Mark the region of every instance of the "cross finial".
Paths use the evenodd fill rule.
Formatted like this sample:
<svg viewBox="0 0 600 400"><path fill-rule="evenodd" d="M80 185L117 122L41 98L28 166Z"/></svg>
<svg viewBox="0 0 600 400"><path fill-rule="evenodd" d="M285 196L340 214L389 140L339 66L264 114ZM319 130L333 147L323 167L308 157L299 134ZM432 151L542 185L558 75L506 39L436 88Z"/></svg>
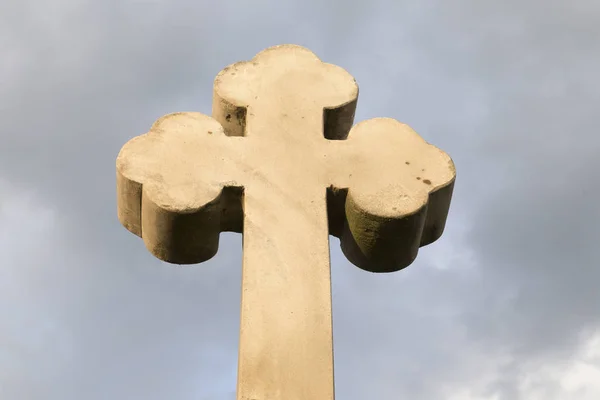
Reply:
<svg viewBox="0 0 600 400"><path fill-rule="evenodd" d="M187 264L205 261L216 254L220 231L243 232L243 259L241 324L238 375L238 400L333 400L333 370L330 271L328 234L340 237L343 252L353 264L372 272L390 272L406 267L415 259L419 247L437 240L444 228L455 177L454 163L447 154L426 142L409 127L393 119L377 118L352 126L358 91L354 78L342 68L321 62L312 52L299 46L285 45L267 49L248 62L237 63L221 71L215 80L212 117L197 113L175 113L159 119L148 132L127 142L117 158L118 217L124 227L141 237L154 256L172 263Z"/></svg>

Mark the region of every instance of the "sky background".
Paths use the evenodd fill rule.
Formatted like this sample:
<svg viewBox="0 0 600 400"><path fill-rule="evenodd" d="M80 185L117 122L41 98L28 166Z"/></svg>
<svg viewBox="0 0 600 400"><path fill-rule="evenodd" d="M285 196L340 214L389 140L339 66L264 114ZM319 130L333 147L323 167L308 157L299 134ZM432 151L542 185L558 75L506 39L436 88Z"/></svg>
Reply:
<svg viewBox="0 0 600 400"><path fill-rule="evenodd" d="M180 110L210 113L213 77L226 65L250 58L266 47L285 42L307 46L325 61L345 67L357 80L361 90L355 122L380 116L400 119L454 158L458 175L446 231L439 241L422 249L415 264L395 274L372 275L353 266L342 256L337 239L331 239L337 400L595 400L600 398L600 178L598 116L600 112L600 3L596 0L560 1L556 0L284 1L140 1L51 1L3 0L0 7L0 395L3 400L235 400L241 269L241 234L223 233L218 256L204 264L180 268L153 259L139 238L125 230L116 218L115 159L123 143L145 132L159 116Z"/></svg>

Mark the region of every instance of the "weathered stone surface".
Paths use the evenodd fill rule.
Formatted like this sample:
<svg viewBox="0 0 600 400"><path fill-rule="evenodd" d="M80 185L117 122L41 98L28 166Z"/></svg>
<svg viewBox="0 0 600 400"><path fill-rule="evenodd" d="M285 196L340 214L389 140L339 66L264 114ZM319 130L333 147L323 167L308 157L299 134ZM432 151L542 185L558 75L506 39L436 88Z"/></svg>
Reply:
<svg viewBox="0 0 600 400"><path fill-rule="evenodd" d="M238 399L251 400L333 400L333 368L330 277L328 234L339 236L344 254L358 267L375 272L391 272L406 267L415 259L419 247L435 241L443 232L456 172L450 156L426 142L407 125L386 117L368 120L352 126L359 88L351 75L338 66L323 63L307 49L289 44L266 49L249 62L239 62L222 70L215 79L212 117L192 112L167 115L158 120L147 133L132 139L123 147L117 159L118 218L126 228L142 238L150 253L167 262L185 264L202 262L216 255L220 231L243 232L243 262L241 328L238 379Z"/></svg>

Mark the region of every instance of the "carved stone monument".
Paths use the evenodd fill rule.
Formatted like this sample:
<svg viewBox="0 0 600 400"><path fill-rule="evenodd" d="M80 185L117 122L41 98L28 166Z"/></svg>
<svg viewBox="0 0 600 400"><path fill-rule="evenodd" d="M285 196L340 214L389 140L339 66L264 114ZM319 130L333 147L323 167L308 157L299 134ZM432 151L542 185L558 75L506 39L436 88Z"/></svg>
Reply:
<svg viewBox="0 0 600 400"><path fill-rule="evenodd" d="M220 231L243 232L243 263L237 399L242 400L334 400L334 388L329 235L339 236L344 254L354 265L372 272L393 272L410 265L420 248L438 239L444 229L455 178L455 167L449 155L426 142L407 125L386 117L367 120L352 127L359 88L351 75L340 67L323 62L307 49L296 45L280 45L262 51L250 61L236 63L219 72L214 83L212 117L194 112L174 113L158 119L148 132L125 143L117 158L118 219L128 230L141 237L149 251L163 261L179 264L201 263L217 253Z"/></svg>

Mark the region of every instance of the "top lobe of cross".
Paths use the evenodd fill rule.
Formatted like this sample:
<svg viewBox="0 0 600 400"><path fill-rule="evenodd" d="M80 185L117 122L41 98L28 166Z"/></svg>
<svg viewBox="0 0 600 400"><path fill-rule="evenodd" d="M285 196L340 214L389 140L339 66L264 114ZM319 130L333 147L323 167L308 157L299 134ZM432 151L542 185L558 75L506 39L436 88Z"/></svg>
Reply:
<svg viewBox="0 0 600 400"><path fill-rule="evenodd" d="M378 118L362 122L352 128L358 89L353 77L340 67L321 62L312 52L299 46L284 45L266 49L250 61L234 64L222 70L214 81L213 118L197 113L175 113L159 119L146 134L130 140L122 149L117 160L118 216L125 227L142 238L150 251L161 260L182 264L201 262L212 257L217 251L219 232L228 230L240 232L247 223L261 224L260 219L271 219L273 223L285 223L284 213L289 211L291 227L283 235L293 239L295 229L310 228L320 215L318 202L325 206L328 233L340 237L344 254L357 266L374 272L388 272L403 268L413 262L419 247L437 240L444 228L455 177L454 165L447 154L426 142L409 127L392 119ZM250 212L248 204L253 198L261 209Z"/></svg>

